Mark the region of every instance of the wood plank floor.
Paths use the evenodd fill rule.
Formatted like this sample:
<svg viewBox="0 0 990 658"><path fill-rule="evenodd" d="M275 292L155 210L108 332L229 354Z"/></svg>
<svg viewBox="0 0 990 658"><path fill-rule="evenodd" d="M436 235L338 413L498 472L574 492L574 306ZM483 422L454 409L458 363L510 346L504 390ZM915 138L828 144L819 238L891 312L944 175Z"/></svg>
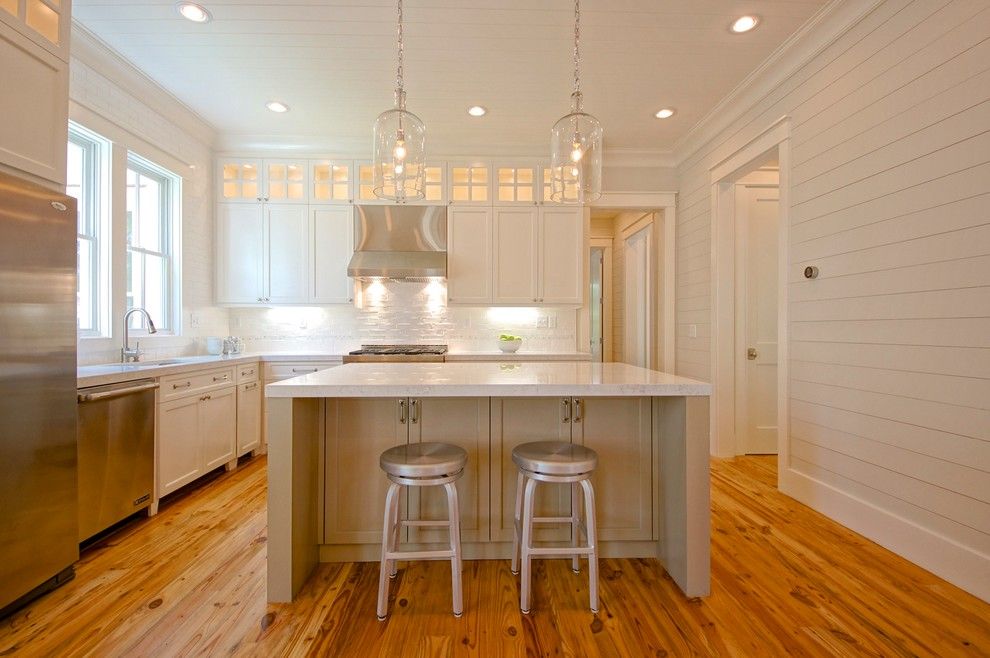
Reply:
<svg viewBox="0 0 990 658"><path fill-rule="evenodd" d="M266 517L264 458L258 458L166 504L158 517L136 521L84 553L75 580L0 623L0 656L184 656L188 655L329 656L674 656L697 655L738 656L817 655L918 656L990 655L990 606L775 491L775 460L749 457L713 463L713 592L706 599L686 599L655 560L606 559L601 562L601 612L593 616L587 609L587 580L571 573L567 561L541 562L535 572L534 613L519 614L517 585L506 561L473 561L465 564L465 615L459 620L449 615L449 566L445 563L421 563L402 568L393 587L392 616L383 624L374 618L378 564L323 564L293 605L265 604Z"/></svg>

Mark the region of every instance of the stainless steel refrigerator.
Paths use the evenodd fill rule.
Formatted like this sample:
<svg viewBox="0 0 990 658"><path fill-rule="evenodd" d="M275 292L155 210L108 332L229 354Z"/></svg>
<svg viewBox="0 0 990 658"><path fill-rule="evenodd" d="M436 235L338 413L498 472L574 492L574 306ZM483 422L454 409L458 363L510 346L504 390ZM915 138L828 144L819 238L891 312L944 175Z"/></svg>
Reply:
<svg viewBox="0 0 990 658"><path fill-rule="evenodd" d="M72 565L78 558L76 461L76 244L77 224L75 199L0 172L0 617L28 599L73 577Z"/></svg>

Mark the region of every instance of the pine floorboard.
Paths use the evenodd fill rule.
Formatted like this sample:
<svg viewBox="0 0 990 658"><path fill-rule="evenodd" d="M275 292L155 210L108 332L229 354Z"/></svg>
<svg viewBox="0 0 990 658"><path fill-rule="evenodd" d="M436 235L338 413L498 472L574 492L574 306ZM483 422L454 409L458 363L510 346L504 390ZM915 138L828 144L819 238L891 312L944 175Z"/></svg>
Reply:
<svg viewBox="0 0 990 658"><path fill-rule="evenodd" d="M375 619L378 563L323 563L293 604L265 603L266 517L265 457L258 457L166 501L157 517L136 520L84 551L74 580L0 622L0 656L335 656L380 657L508 656L990 656L990 606L776 491L776 458L750 457L712 461L712 595L702 599L684 597L655 559L602 559L601 564L601 610L596 616L587 609L587 575L573 575L566 560L540 561L534 569L534 610L529 616L519 613L517 582L506 561L466 561L464 577L465 614L458 620L449 614L450 578L447 562L403 564L392 586L391 616L382 624Z"/></svg>

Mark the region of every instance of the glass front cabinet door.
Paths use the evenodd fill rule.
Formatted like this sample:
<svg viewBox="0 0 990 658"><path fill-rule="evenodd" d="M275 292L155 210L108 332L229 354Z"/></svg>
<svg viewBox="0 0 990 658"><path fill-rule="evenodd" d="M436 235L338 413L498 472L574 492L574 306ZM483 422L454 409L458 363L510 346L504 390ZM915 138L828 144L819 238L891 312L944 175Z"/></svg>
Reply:
<svg viewBox="0 0 990 658"><path fill-rule="evenodd" d="M236 203L240 202L251 203L262 201L264 196L262 179L263 175L262 160L258 159L220 159L219 164L219 175L218 188L220 192L220 200L224 202Z"/></svg>
<svg viewBox="0 0 990 658"><path fill-rule="evenodd" d="M309 204L349 204L353 202L354 196L354 179L355 167L351 161L343 160L311 160L309 164L310 172L309 197Z"/></svg>

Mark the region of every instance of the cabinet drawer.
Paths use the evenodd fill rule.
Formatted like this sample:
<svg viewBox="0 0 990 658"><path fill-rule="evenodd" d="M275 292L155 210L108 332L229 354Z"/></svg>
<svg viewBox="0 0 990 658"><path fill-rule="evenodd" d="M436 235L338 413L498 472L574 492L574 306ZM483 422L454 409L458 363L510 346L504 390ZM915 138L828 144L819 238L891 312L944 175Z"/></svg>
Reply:
<svg viewBox="0 0 990 658"><path fill-rule="evenodd" d="M340 361L312 361L308 362L289 362L267 363L265 367L265 378L266 382L271 382L304 375L341 365Z"/></svg>
<svg viewBox="0 0 990 658"><path fill-rule="evenodd" d="M224 368L163 377L160 384L160 400L167 400L180 398L185 396L219 388L230 385L234 383L235 370L234 366Z"/></svg>
<svg viewBox="0 0 990 658"><path fill-rule="evenodd" d="M259 380L260 364L257 362L240 364L235 367L236 375L236 383L241 384Z"/></svg>

